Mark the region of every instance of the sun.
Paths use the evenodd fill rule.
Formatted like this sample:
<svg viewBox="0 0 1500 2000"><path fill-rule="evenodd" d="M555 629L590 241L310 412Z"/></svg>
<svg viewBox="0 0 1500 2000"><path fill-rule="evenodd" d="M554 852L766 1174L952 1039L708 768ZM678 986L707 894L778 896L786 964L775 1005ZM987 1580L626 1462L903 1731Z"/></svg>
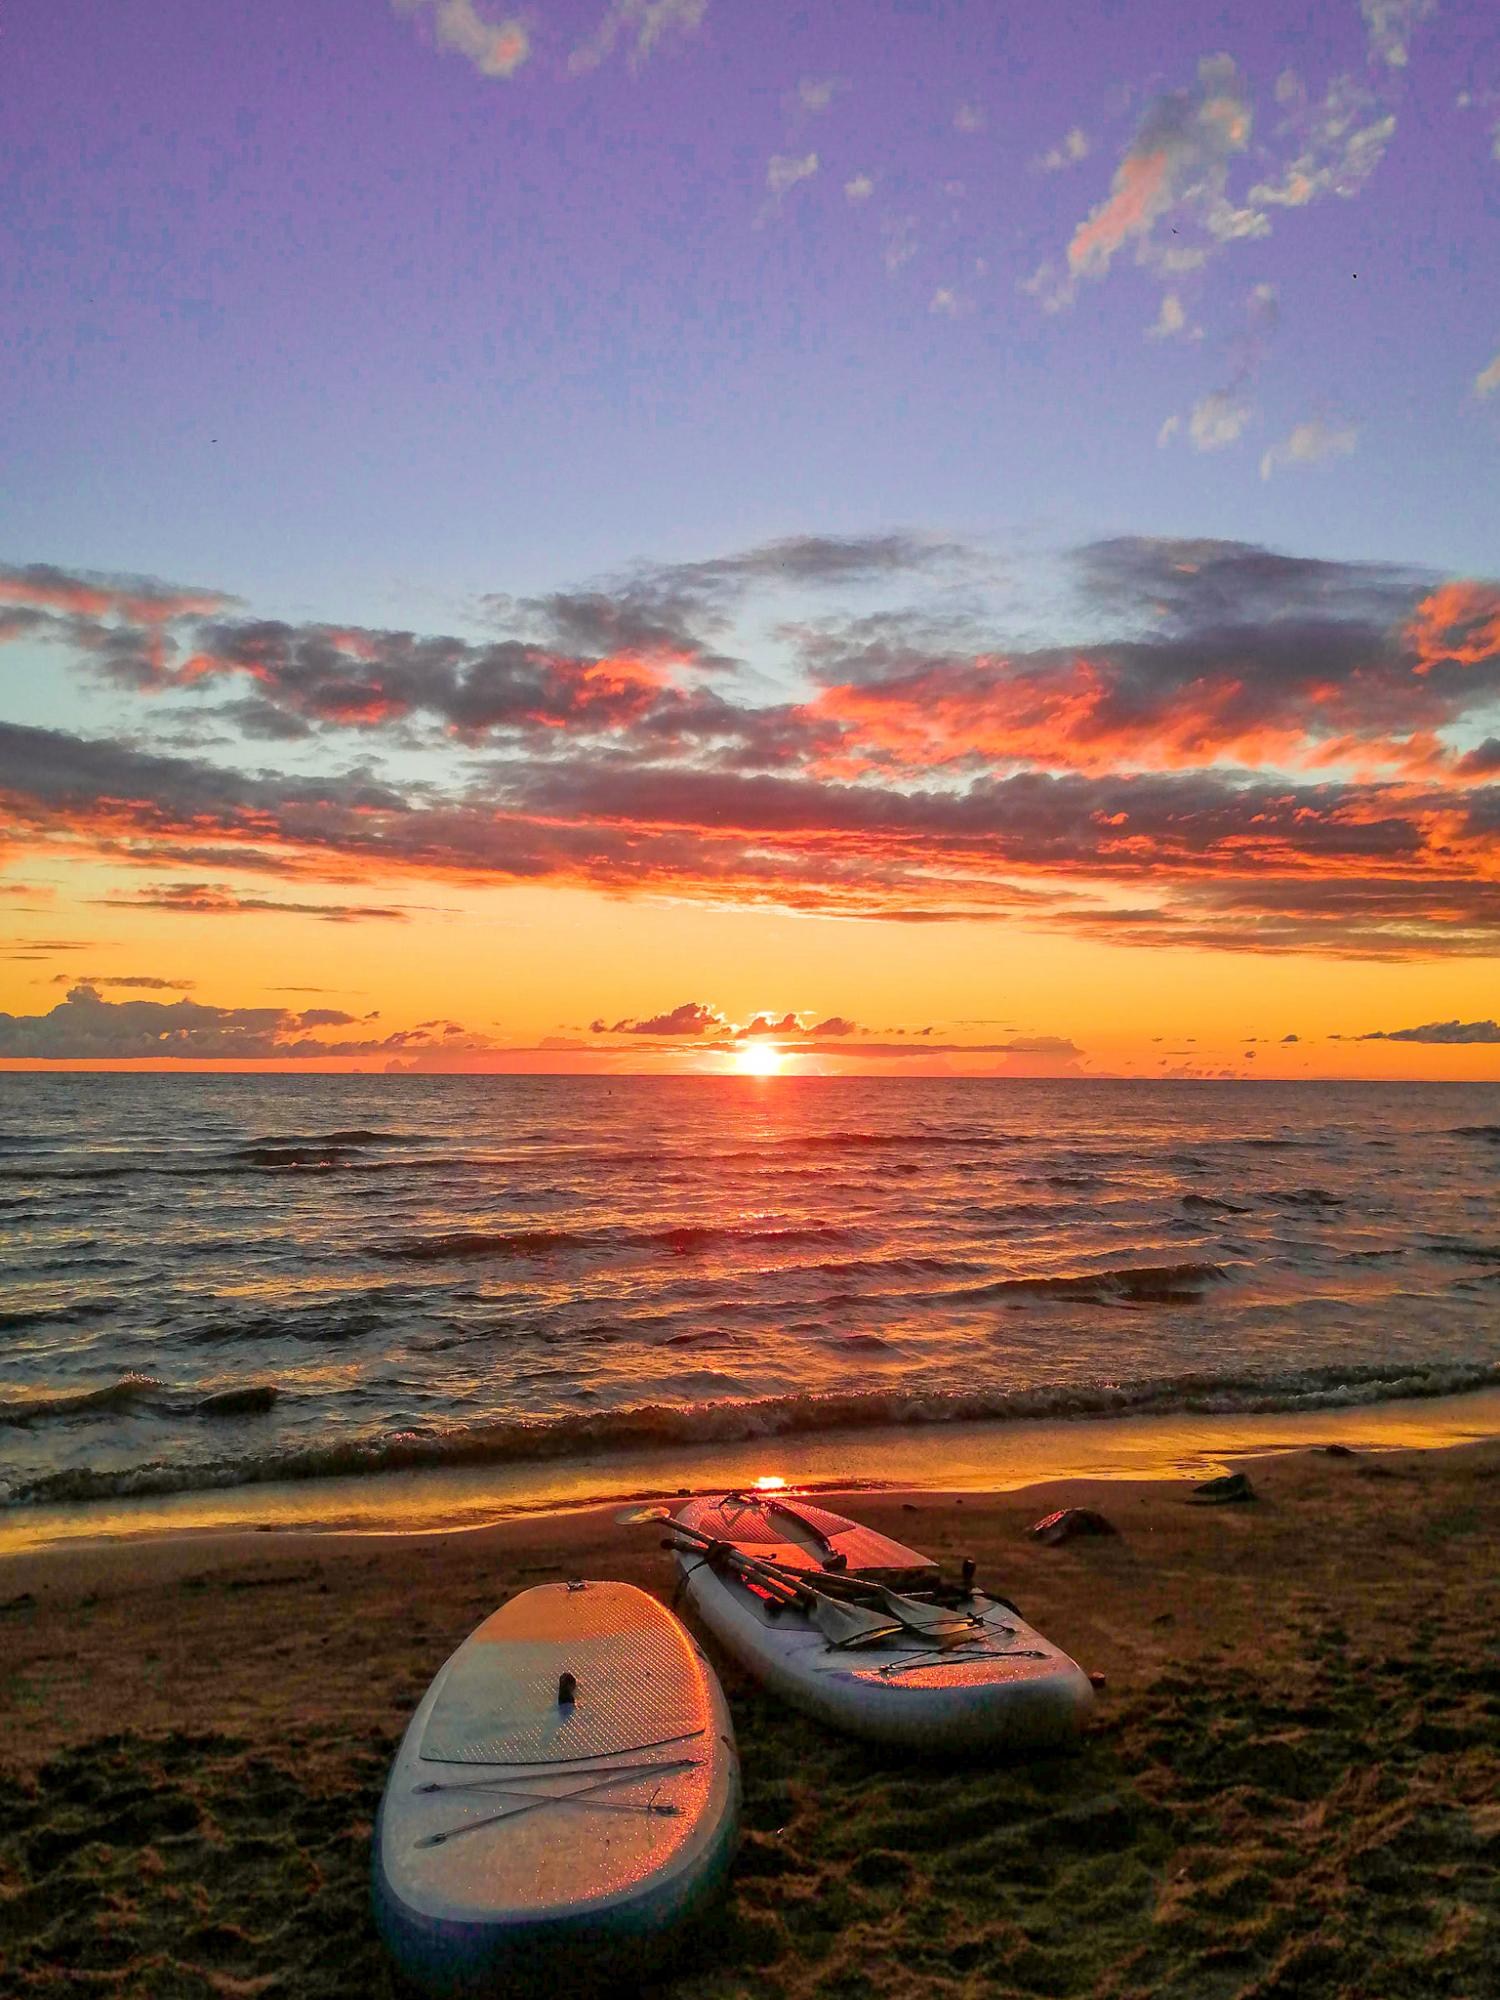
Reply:
<svg viewBox="0 0 1500 2000"><path fill-rule="evenodd" d="M783 1062L782 1052L774 1045L757 1041L748 1044L736 1057L736 1066L739 1074L762 1077L774 1076L781 1073Z"/></svg>

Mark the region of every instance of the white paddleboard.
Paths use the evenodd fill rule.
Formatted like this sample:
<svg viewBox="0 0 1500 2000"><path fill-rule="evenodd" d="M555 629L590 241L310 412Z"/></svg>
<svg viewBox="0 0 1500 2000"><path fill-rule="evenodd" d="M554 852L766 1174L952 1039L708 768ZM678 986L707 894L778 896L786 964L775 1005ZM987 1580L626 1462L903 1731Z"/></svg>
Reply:
<svg viewBox="0 0 1500 2000"><path fill-rule="evenodd" d="M723 1881L737 1838L740 1783L732 1725L716 1675L684 1627L649 1594L622 1582L541 1585L521 1593L486 1619L442 1667L413 1716L391 1769L374 1834L374 1898L378 1930L403 1972L425 1991L443 1996L487 1993L511 1973L560 1981L559 1991L650 1957Z"/></svg>
<svg viewBox="0 0 1500 2000"><path fill-rule="evenodd" d="M1093 1686L1075 1662L1007 1606L976 1591L956 1608L965 1630L940 1641L905 1628L894 1639L852 1644L835 1643L799 1607L776 1604L770 1596L695 1550L679 1549L676 1557L694 1610L726 1651L760 1681L798 1708L842 1732L933 1755L1047 1748L1064 1743L1079 1731L1093 1706ZM808 1510L837 1552L885 1543L874 1568L889 1573L891 1548L921 1564L928 1560L823 1510ZM737 1500L688 1502L674 1517L687 1525L740 1545L732 1529ZM808 1583L817 1586L816 1565L803 1564ZM764 1545L745 1543L746 1554L764 1556ZM921 1592L920 1576L902 1588Z"/></svg>

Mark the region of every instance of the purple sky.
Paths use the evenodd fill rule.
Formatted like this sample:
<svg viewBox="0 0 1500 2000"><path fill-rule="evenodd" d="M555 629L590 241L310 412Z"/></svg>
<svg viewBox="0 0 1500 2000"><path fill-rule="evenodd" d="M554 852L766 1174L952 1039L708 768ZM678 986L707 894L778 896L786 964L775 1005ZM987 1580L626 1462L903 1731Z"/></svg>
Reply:
<svg viewBox="0 0 1500 2000"><path fill-rule="evenodd" d="M797 8L713 0L571 0L520 13L526 57L508 78L481 68L505 11L486 0L266 0L248 9L195 0L62 0L6 18L6 458L0 544L8 557L212 582L286 613L432 623L477 593L571 581L641 555L681 557L794 531L850 532L898 522L1052 543L1102 531L1233 535L1309 552L1480 570L1493 558L1500 401L1474 389L1500 347L1500 40L1489 4L1278 0L1225 13L1160 1L1031 9L875 0ZM1164 119L1173 129L1172 201L1153 227L1068 283L1068 245ZM1246 129L1215 158L1214 93L1244 105ZM1313 191L1300 205L1284 198L1299 162Z"/></svg>

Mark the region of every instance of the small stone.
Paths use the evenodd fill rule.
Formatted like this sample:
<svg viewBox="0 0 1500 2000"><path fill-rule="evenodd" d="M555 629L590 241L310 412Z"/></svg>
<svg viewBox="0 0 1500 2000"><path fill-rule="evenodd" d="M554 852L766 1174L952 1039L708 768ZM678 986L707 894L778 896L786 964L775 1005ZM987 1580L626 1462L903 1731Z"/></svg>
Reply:
<svg viewBox="0 0 1500 2000"><path fill-rule="evenodd" d="M1331 1443L1318 1448L1326 1455L1338 1457L1353 1457L1358 1455L1355 1449L1341 1443Z"/></svg>
<svg viewBox="0 0 1500 2000"><path fill-rule="evenodd" d="M1258 1496L1247 1474L1240 1472L1234 1472L1205 1482L1194 1489L1193 1498L1212 1503L1253 1502Z"/></svg>
<svg viewBox="0 0 1500 2000"><path fill-rule="evenodd" d="M1046 1545L1056 1545L1079 1536L1114 1535L1119 1532L1103 1514L1089 1508L1066 1508L1049 1515L1032 1525L1028 1532L1031 1538Z"/></svg>
<svg viewBox="0 0 1500 2000"><path fill-rule="evenodd" d="M197 1406L198 1413L206 1416L221 1417L267 1413L279 1394L274 1384L258 1384L213 1393L202 1399Z"/></svg>

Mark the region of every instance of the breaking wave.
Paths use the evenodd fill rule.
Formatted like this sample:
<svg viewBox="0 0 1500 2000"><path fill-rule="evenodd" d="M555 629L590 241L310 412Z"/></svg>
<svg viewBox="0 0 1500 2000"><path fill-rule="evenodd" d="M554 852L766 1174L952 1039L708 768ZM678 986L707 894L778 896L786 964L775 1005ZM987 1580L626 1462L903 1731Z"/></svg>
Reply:
<svg viewBox="0 0 1500 2000"><path fill-rule="evenodd" d="M532 1461L660 1447L731 1443L869 1428L983 1421L1090 1420L1133 1415L1272 1413L1369 1405L1393 1399L1440 1397L1500 1384L1500 1363L1442 1365L1326 1367L1259 1372L1191 1372L1168 1378L971 1391L894 1388L676 1405L651 1403L609 1412L530 1420L502 1420L287 1449L196 1464L153 1462L117 1470L75 1468L15 1483L4 1497L8 1505L59 1503L202 1490L268 1482L362 1475L402 1469Z"/></svg>

